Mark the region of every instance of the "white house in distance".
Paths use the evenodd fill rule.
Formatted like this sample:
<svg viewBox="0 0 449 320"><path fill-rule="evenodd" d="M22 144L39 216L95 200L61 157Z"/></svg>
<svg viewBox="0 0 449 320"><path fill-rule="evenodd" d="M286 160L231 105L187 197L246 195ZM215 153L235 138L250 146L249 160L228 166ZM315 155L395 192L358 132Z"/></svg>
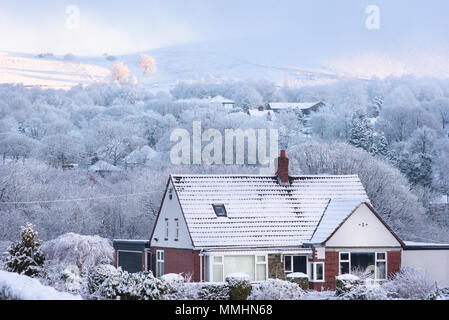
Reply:
<svg viewBox="0 0 449 320"><path fill-rule="evenodd" d="M277 161L277 175L173 175L169 177L157 220L149 240L136 241L114 240L116 255L115 264L124 268L151 270L158 276L168 273L180 273L191 274L194 281L221 282L229 273L247 273L253 281L262 281L269 278L285 279L290 272L301 272L309 275L311 289L335 289L335 276L361 270L375 281L382 281L390 277L404 265L423 268L442 285L449 285L449 245L404 243L377 213L370 203L362 183L356 175L332 176L328 175L304 176L289 175L287 154L283 150Z"/></svg>

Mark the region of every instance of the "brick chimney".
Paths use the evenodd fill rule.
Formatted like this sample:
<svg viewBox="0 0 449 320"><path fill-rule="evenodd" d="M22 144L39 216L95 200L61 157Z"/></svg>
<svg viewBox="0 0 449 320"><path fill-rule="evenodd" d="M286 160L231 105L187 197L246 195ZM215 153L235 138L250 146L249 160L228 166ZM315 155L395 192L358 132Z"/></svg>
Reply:
<svg viewBox="0 0 449 320"><path fill-rule="evenodd" d="M289 160L286 156L286 152L285 150L281 150L280 155L281 156L277 158L276 165L276 174L281 184L288 184L289 182L289 176L288 172Z"/></svg>

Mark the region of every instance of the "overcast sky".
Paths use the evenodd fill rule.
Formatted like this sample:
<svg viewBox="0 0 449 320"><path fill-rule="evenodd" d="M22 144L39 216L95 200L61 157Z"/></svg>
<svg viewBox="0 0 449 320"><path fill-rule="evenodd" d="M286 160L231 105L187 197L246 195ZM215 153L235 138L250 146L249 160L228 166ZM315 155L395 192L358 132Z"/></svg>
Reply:
<svg viewBox="0 0 449 320"><path fill-rule="evenodd" d="M447 53L449 38L449 1L445 0L316 0L312 1L284 0L151 0L132 1L102 0L97 1L75 0L69 1L59 0L22 1L0 0L0 50L31 53L48 52L63 54L70 52L78 55L125 54L176 45L203 43L212 44L213 48L245 58L264 56L264 62L271 63L280 59L298 64L302 61L333 59L356 53L379 52L398 53L422 51ZM368 15L365 11L368 5L377 5L380 10L380 29L368 30L365 25ZM65 12L68 5L76 5L79 10L79 26L73 16Z"/></svg>

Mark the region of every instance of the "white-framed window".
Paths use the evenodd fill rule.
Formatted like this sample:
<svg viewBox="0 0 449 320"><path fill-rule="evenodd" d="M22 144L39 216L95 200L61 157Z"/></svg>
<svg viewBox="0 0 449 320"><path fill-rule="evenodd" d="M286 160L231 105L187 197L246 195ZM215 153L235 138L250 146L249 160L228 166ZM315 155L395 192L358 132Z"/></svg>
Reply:
<svg viewBox="0 0 449 320"><path fill-rule="evenodd" d="M164 275L165 259L163 250L157 250L156 253L156 261L157 267L156 269L157 273L157 277L160 277Z"/></svg>
<svg viewBox="0 0 449 320"><path fill-rule="evenodd" d="M306 274L308 274L308 261L307 256L301 255L285 255L284 258L284 270L286 273L295 272L300 272Z"/></svg>
<svg viewBox="0 0 449 320"><path fill-rule="evenodd" d="M224 280L224 257L222 256L212 256L212 281L215 282L223 282Z"/></svg>
<svg viewBox="0 0 449 320"><path fill-rule="evenodd" d="M376 252L376 258L375 279L382 280L386 280L387 278L387 256L386 252Z"/></svg>
<svg viewBox="0 0 449 320"><path fill-rule="evenodd" d="M312 279L317 282L324 281L324 262L315 262L314 264L313 262L312 275Z"/></svg>
<svg viewBox="0 0 449 320"><path fill-rule="evenodd" d="M350 253L348 252L340 252L339 256L340 260L339 274L341 275L344 274L349 274L351 265L350 262Z"/></svg>
<svg viewBox="0 0 449 320"><path fill-rule="evenodd" d="M209 272L209 279L214 282L222 282L228 274L239 273L244 273L248 275L252 281L263 281L267 279L268 275L268 255L240 255L213 255L206 261L209 261L211 267Z"/></svg>
<svg viewBox="0 0 449 320"><path fill-rule="evenodd" d="M255 271L255 281L263 281L267 279L267 257L266 255L262 255L260 256L256 256L255 264L256 262Z"/></svg>
<svg viewBox="0 0 449 320"><path fill-rule="evenodd" d="M387 256L386 252L339 252L339 274L362 274L364 278L368 279L379 280L386 280L387 276Z"/></svg>

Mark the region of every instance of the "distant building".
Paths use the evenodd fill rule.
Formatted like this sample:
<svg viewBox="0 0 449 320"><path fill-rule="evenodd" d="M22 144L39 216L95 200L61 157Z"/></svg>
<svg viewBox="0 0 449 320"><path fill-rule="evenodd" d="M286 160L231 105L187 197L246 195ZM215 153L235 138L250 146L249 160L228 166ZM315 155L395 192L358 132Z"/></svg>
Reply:
<svg viewBox="0 0 449 320"><path fill-rule="evenodd" d="M114 172L118 172L122 171L121 169L117 167L102 160L100 160L95 163L96 164L91 165L88 169L89 172L94 172L99 174L103 176L106 174L109 174Z"/></svg>
<svg viewBox="0 0 449 320"><path fill-rule="evenodd" d="M295 102L281 102L277 103L268 103L267 108L268 110L272 110L277 113L281 111L281 110L292 109L298 109L302 111L303 115L309 115L313 112L319 111L318 110L322 107L326 105L322 102L301 102L303 103Z"/></svg>
<svg viewBox="0 0 449 320"><path fill-rule="evenodd" d="M235 106L235 102L233 101L218 95L212 98L209 98L209 102L212 103L220 103L224 108L228 110L232 110L234 107Z"/></svg>

